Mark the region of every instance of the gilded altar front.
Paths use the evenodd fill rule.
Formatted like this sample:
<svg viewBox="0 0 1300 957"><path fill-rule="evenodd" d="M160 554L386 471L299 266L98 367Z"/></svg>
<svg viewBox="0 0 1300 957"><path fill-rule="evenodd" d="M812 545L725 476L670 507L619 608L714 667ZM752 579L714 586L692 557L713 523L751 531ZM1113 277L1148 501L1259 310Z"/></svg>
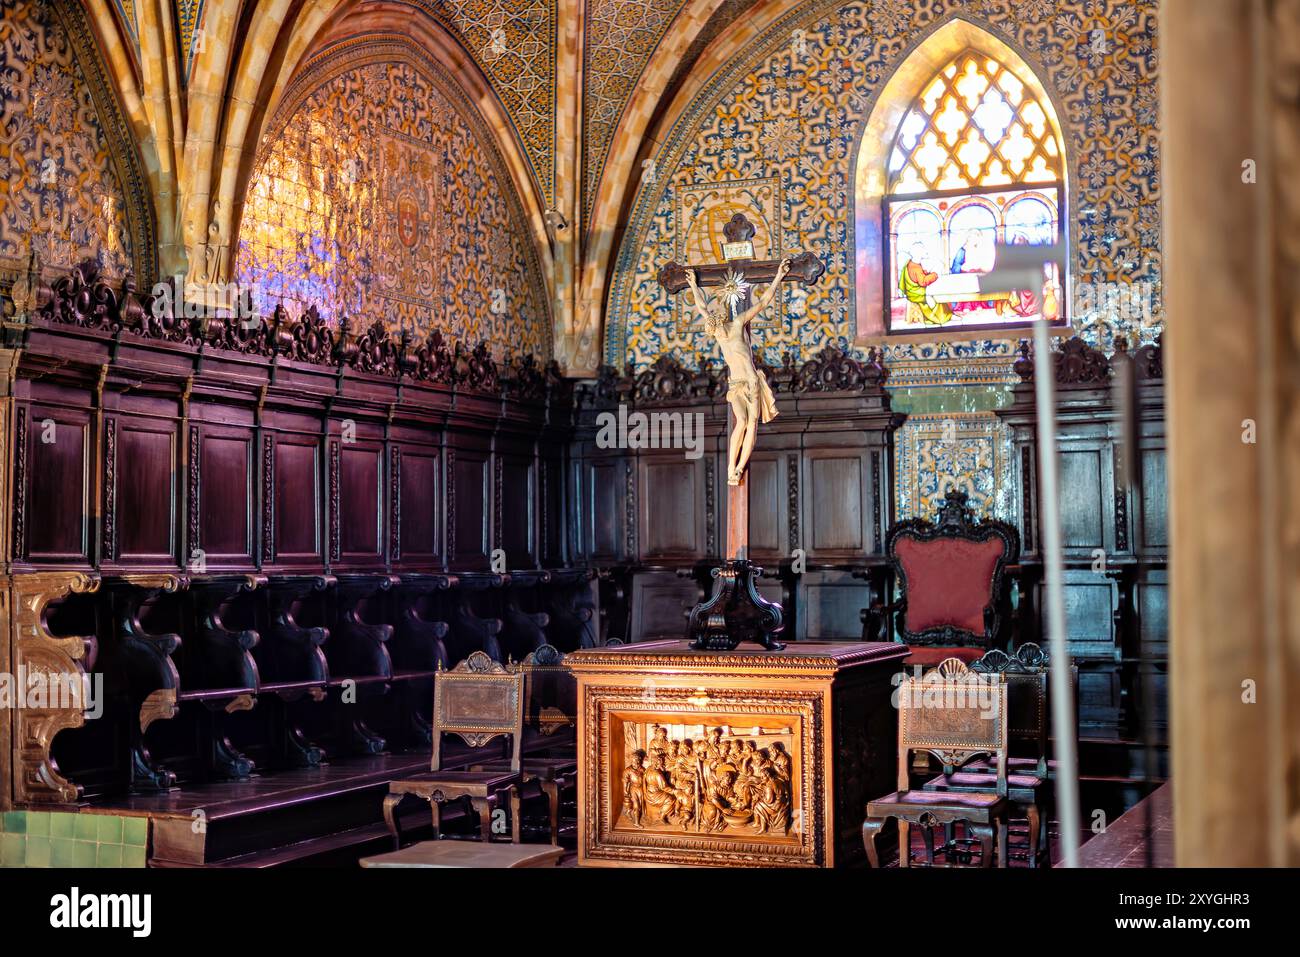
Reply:
<svg viewBox="0 0 1300 957"><path fill-rule="evenodd" d="M616 865L830 866L856 863L862 857L859 832L865 800L889 790L894 770L895 713L890 701L891 679L908 649L896 644L804 642L782 651L701 652L681 640L582 650L568 658L579 684L580 783L580 863Z"/></svg>

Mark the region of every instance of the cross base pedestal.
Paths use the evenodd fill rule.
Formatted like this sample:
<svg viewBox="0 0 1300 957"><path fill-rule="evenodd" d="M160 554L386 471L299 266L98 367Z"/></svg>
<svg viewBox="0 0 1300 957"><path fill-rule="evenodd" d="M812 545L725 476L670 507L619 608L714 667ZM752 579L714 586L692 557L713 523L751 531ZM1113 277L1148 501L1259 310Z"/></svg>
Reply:
<svg viewBox="0 0 1300 957"><path fill-rule="evenodd" d="M731 559L713 571L715 581L712 597L693 608L690 614L687 636L694 650L732 651L743 641L756 642L768 650L781 650L786 646L776 638L784 627L782 606L761 597L756 588L756 578L763 570L746 559Z"/></svg>

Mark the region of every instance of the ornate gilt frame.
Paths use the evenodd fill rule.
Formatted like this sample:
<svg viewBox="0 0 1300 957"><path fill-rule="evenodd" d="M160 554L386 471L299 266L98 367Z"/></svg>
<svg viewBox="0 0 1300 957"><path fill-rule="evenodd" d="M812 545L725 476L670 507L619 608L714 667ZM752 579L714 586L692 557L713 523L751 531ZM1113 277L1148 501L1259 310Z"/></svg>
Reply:
<svg viewBox="0 0 1300 957"><path fill-rule="evenodd" d="M766 689L761 694L732 688L654 687L652 695L640 685L598 685L584 688L582 706L586 728L584 764L589 770L582 783L589 826L584 830L584 859L596 863L604 861L650 865L719 866L824 866L827 856L826 806L829 799L831 770L823 760L825 725L822 690ZM620 774L623 765L615 760L614 734L631 715L657 716L666 721L677 716L689 724L708 723L710 715L788 718L799 743L796 766L798 785L792 796L794 822L787 838L749 839L686 831L680 832L614 829L618 811L614 806L611 777Z"/></svg>

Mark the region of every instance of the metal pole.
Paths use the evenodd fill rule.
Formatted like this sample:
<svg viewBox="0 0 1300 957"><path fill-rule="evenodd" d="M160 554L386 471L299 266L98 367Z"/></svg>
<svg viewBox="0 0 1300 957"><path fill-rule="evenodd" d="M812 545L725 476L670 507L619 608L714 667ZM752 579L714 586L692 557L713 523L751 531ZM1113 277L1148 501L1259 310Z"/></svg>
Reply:
<svg viewBox="0 0 1300 957"><path fill-rule="evenodd" d="M1061 835L1061 848L1065 867L1078 867L1080 820L1076 737L1063 599L1063 567L1061 545L1054 381L1047 319L1041 318L1034 322L1034 374L1038 429L1040 525L1042 557L1046 573L1046 609L1051 663L1050 682L1055 747L1057 804Z"/></svg>

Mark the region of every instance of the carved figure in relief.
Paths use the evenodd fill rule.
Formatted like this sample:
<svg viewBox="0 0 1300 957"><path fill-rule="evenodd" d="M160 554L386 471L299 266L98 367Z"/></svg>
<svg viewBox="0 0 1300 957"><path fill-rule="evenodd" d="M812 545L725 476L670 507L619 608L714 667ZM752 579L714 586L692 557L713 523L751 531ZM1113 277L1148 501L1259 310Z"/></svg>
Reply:
<svg viewBox="0 0 1300 957"><path fill-rule="evenodd" d="M778 777L771 765L765 764L762 769L760 787L753 808L753 819L756 831L760 833L776 832L783 833L788 829L790 821L790 802L788 789Z"/></svg>
<svg viewBox="0 0 1300 957"><path fill-rule="evenodd" d="M741 743L739 739L732 739L728 746L725 759L733 768L733 772L740 767L743 761L743 753Z"/></svg>
<svg viewBox="0 0 1300 957"><path fill-rule="evenodd" d="M641 826L645 803L644 778L645 778L644 765L646 753L639 749L632 752L623 776L624 813L629 820L637 826Z"/></svg>
<svg viewBox="0 0 1300 957"><path fill-rule="evenodd" d="M722 730L719 728L713 728L708 732L705 757L711 769L723 759L725 749L721 742Z"/></svg>
<svg viewBox="0 0 1300 957"><path fill-rule="evenodd" d="M723 763L718 765L713 774L709 776L704 797L699 813L701 828L707 831L723 830L727 825L726 814L730 810L729 801L731 794L731 783L735 775L735 770L728 764Z"/></svg>
<svg viewBox="0 0 1300 957"><path fill-rule="evenodd" d="M715 832L748 827L752 833L784 835L791 827L793 800L793 760L785 745L779 740L759 749L752 740L735 738L725 741L723 728L707 729L699 739L669 739L665 728L652 724L646 749L631 749L623 777L622 819L632 827L680 827L683 831Z"/></svg>
<svg viewBox="0 0 1300 957"><path fill-rule="evenodd" d="M771 763L774 771L779 778L787 782L790 780L791 768L791 758L780 742L775 742L772 746Z"/></svg>
<svg viewBox="0 0 1300 957"><path fill-rule="evenodd" d="M652 726L652 731L650 740L647 746L647 751L651 756L656 752L666 753L670 750L671 743L668 738L668 733L666 728L656 724Z"/></svg>
<svg viewBox="0 0 1300 957"><path fill-rule="evenodd" d="M753 451L758 423L771 421L777 414L775 398L764 374L755 367L749 324L775 300L780 284L790 271L790 259L782 259L772 282L755 304L743 312L734 315L733 305L746 299L748 285L740 275L731 279L711 301L699 287L695 271L688 268L686 275L697 313L703 319L707 332L716 339L728 369L728 387L727 398L733 412L734 424L728 443L728 485L738 485Z"/></svg>
<svg viewBox="0 0 1300 957"><path fill-rule="evenodd" d="M659 824L667 824L677 811L677 801L670 784L666 770L664 752L655 751L650 758L650 767L644 775L644 800L651 817Z"/></svg>

